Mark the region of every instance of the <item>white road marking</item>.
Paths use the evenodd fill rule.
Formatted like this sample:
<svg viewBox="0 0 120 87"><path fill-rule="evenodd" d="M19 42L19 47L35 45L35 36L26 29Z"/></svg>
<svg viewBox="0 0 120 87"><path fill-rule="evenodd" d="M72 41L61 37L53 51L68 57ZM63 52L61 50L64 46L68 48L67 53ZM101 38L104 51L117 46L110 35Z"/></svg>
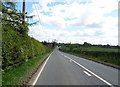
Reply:
<svg viewBox="0 0 120 87"><path fill-rule="evenodd" d="M34 86L36 83L42 72L46 64L50 57L53 52L52 52L46 60L39 72L38 75L34 81L32 85Z"/></svg>
<svg viewBox="0 0 120 87"><path fill-rule="evenodd" d="M72 62L71 58L70 61L71 62Z"/></svg>
<svg viewBox="0 0 120 87"><path fill-rule="evenodd" d="M69 57L65 55L64 56L70 60L70 59L76 64L84 69L99 79L108 85L112 87L115 87L113 85L99 76L88 69L74 60Z"/></svg>
<svg viewBox="0 0 120 87"><path fill-rule="evenodd" d="M64 57L68 57L66 56L64 55Z"/></svg>
<svg viewBox="0 0 120 87"><path fill-rule="evenodd" d="M82 71L89 76L91 76L91 74L90 74L86 71Z"/></svg>

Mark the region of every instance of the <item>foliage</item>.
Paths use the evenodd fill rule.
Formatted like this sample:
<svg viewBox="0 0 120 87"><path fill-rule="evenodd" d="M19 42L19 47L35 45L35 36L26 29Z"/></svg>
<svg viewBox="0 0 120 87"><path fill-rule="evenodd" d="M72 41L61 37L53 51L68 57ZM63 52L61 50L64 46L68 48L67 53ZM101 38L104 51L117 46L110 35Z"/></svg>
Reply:
<svg viewBox="0 0 120 87"><path fill-rule="evenodd" d="M71 50L70 47L61 47L60 50L66 52L75 54L89 57L90 58L96 59L99 60L110 63L117 65L120 65L119 61L120 63L119 55L120 57L120 52L118 52L118 49L106 48L99 48L95 47L93 48L87 47L75 48Z"/></svg>
<svg viewBox="0 0 120 87"><path fill-rule="evenodd" d="M23 20L23 16L28 13L25 13L19 12L19 14L15 8L15 3L11 2L3 2L1 3L2 5L2 25L3 27L6 26L12 27L12 29L18 32L23 36L27 35L28 33L28 25L31 25L36 23L28 23L28 22ZM34 16L25 16L28 18L32 18Z"/></svg>
<svg viewBox="0 0 120 87"><path fill-rule="evenodd" d="M41 55L47 52L47 48L41 43L33 38L32 38L28 36L22 37L18 32L8 28L11 28L9 27L3 27L3 31L2 32L3 36L2 47L2 51L3 63L2 67L4 70L8 70L16 67L19 65L23 64L25 62L29 59L33 58L34 56L38 55L42 54Z"/></svg>
<svg viewBox="0 0 120 87"><path fill-rule="evenodd" d="M23 25L23 21L25 20L22 20L23 14L24 13L17 13L17 10L15 8L15 3L9 2L0 3L2 4L2 13L3 11L2 18L2 59L3 57L2 64L2 69L5 71L7 71L15 68L26 62L30 59L31 59L36 56L39 55L41 55L47 52L48 50L48 48L46 47L41 43L33 38L32 39L29 35L28 37L28 27L29 23L25 22L24 23Z"/></svg>
<svg viewBox="0 0 120 87"><path fill-rule="evenodd" d="M44 61L44 59L51 53L49 52L50 53L46 53L43 55L39 55L35 57L30 60L27 60L29 61L25 63L21 65L21 66L14 69L10 71L6 72L2 74L2 78L3 82L2 80L2 86L4 87L5 85L5 87L10 85L11 86L15 87L13 86L18 85L16 86L21 85L24 80L26 80L27 77L31 77L29 76L33 73L30 72L33 72L33 68L34 70L36 66L37 66Z"/></svg>
<svg viewBox="0 0 120 87"><path fill-rule="evenodd" d="M86 47L91 46L91 43L84 42L83 46Z"/></svg>

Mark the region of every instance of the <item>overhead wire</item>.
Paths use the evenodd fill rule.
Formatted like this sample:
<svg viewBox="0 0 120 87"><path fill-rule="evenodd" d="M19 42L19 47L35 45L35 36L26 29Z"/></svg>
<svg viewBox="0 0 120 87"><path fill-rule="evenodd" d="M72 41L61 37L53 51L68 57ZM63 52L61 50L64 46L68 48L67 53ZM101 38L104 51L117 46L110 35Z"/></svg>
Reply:
<svg viewBox="0 0 120 87"><path fill-rule="evenodd" d="M39 19L39 20L41 27L42 31L44 27L43 26L44 22L43 24L41 20L42 20L42 15L38 14L41 12L39 12L41 8L40 5L41 4L38 2L39 3L35 2L35 0L33 0L33 2L35 5L36 12ZM55 3L53 3L52 7L54 10ZM55 16L55 13L53 13L53 16Z"/></svg>
<svg viewBox="0 0 120 87"><path fill-rule="evenodd" d="M41 18L39 13L41 12L39 12L40 10L39 6L38 8L39 4L37 7L37 2L36 4L35 0L33 0L33 2L35 5L34 4L38 18L39 22L41 26L41 29L43 29L42 18ZM42 15L41 14L41 16L42 16Z"/></svg>

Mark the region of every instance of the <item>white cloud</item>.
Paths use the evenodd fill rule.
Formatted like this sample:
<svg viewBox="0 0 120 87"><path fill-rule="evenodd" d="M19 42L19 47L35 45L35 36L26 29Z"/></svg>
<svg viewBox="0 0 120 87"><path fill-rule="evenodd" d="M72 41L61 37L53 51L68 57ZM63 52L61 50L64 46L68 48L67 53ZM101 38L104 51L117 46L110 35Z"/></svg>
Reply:
<svg viewBox="0 0 120 87"><path fill-rule="evenodd" d="M72 21L73 26L74 25L79 26L79 25L86 26L93 24L101 24L105 19L104 14L109 13L116 9L117 9L118 2L117 4L116 0L103 0L99 1L95 0L92 0L93 3L84 4L80 4L76 2L69 4L60 5L56 5L52 7L48 7L47 5L48 3L52 3L56 1L55 0L51 1L53 0L48 0L46 1L42 0L41 4L39 4L43 7L39 10L34 10L32 14L37 14L44 20L40 20L43 21L47 24L52 24L56 26L58 21L58 25L60 26L61 24L61 28L65 27L66 24L64 23L67 23L67 25L71 24ZM51 16L45 15L43 15L43 14L39 12L42 11L47 12L51 12ZM71 19L72 18L76 18L76 20L68 21L69 22L63 21L67 18ZM64 10L64 12L61 12L61 10ZM78 1L83 1L81 0L75 0ZM39 14L37 13L36 12L36 11L40 13ZM69 0L64 0L67 1ZM38 19L40 18L35 18ZM107 3L108 2L110 3ZM34 9L34 6L33 7Z"/></svg>
<svg viewBox="0 0 120 87"><path fill-rule="evenodd" d="M78 30L74 31L62 30L52 29L52 30L47 28L40 25L36 25L38 26L35 26L31 28L30 27L29 34L29 35L39 40L40 41L45 41L43 40L49 41L47 40L52 41L53 39L57 39L59 43L60 42L62 42L69 43L67 42L76 43L84 43L85 41L89 42L93 44L109 44L107 43L114 45L118 44L117 35L116 30L111 30L107 29L107 30L102 29L102 30L95 28L97 29L90 29ZM41 28L42 27L44 28Z"/></svg>
<svg viewBox="0 0 120 87"><path fill-rule="evenodd" d="M104 15L110 13L115 10L118 9L118 1L116 0L61 0L41 0L39 4L36 5L37 4L33 5L33 7L34 11L30 14L32 15L36 15L37 16L33 19L36 20L40 20L42 23L50 25L54 27L55 28L56 26L56 29L49 29L49 27L47 26L43 29L39 28L41 27L40 25L36 26L30 30L29 34L40 40L46 40L51 39L49 40L56 39L57 39L62 42L73 42L82 43L85 41L98 44L116 44L117 46L118 40L117 41L118 33L117 35L118 29L118 17L106 16ZM47 6L48 2L50 4L54 2L65 2L65 4L60 4L49 7ZM74 30L70 31L68 30L72 27L79 27L80 29L81 30ZM52 13L49 15L41 13L44 11L44 12L48 12ZM36 10L35 6L40 7L41 8ZM83 1L88 3L85 4L80 2ZM39 16L38 18L38 14L39 12ZM84 29L81 29L82 27ZM56 30L57 29L59 30Z"/></svg>

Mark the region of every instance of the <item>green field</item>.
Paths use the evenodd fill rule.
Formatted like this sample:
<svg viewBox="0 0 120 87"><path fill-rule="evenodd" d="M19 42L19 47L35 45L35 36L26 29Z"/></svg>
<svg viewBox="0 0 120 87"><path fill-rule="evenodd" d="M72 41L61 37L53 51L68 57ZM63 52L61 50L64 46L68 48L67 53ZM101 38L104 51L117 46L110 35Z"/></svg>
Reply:
<svg viewBox="0 0 120 87"><path fill-rule="evenodd" d="M86 51L96 51L109 52L118 52L118 49L116 48L103 48L91 46L92 47L86 47L74 48L75 49Z"/></svg>
<svg viewBox="0 0 120 87"><path fill-rule="evenodd" d="M91 46L87 47L72 47L68 46L70 47L62 47L58 50L64 51L62 52L65 52L78 56L85 58L91 59L97 61L99 61L107 63L114 65L120 66L120 60L119 56L120 52L118 50L120 49L114 48L103 48Z"/></svg>

